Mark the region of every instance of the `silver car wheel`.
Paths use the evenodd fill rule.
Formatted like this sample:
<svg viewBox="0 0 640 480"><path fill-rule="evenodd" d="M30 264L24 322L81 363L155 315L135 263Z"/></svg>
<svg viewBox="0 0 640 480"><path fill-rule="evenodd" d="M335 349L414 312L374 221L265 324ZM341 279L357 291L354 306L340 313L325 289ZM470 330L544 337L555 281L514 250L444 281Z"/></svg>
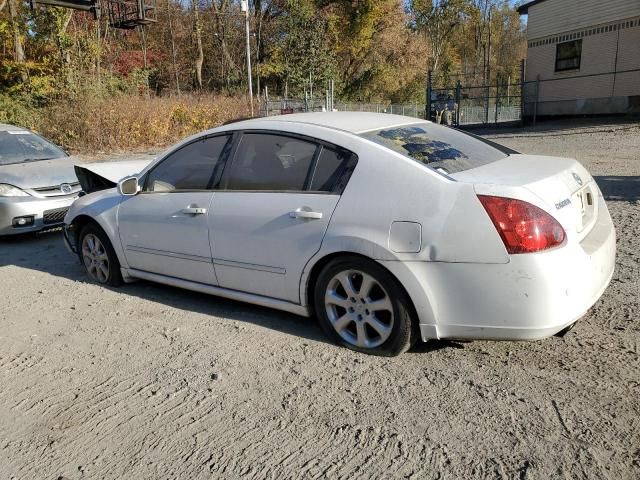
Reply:
<svg viewBox="0 0 640 480"><path fill-rule="evenodd" d="M391 334L394 320L393 307L391 300L387 292L377 280L370 275L358 270L347 270L339 273L332 278L328 284L325 296L325 306L328 317L333 327L343 340L352 345L362 348L376 348L385 342Z"/></svg>
<svg viewBox="0 0 640 480"><path fill-rule="evenodd" d="M109 259L105 248L97 236L89 232L82 240L82 256L87 272L93 280L99 283L107 283L109 276Z"/></svg>

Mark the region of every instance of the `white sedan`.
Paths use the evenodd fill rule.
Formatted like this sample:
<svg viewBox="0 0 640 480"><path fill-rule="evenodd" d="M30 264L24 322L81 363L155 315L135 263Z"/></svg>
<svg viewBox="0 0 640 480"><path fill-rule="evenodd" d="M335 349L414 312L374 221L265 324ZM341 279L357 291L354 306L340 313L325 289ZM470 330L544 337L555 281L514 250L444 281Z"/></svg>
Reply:
<svg viewBox="0 0 640 480"><path fill-rule="evenodd" d="M300 114L240 121L190 137L166 152L136 174L76 200L66 217L65 236L68 247L78 254L92 280L111 285L143 279L270 307L306 316L316 315L327 334L338 343L357 351L394 356L408 349L416 339L475 339L536 340L567 330L599 299L612 277L615 257L615 231L602 195L591 175L574 159L523 155L466 133L413 118L385 114L332 112Z"/></svg>

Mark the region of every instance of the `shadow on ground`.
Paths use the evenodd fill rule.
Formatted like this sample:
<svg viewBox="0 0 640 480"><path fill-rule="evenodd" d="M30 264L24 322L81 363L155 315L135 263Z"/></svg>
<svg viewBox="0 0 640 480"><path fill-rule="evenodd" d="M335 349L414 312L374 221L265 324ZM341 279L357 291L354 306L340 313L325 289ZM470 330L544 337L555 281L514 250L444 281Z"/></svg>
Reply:
<svg viewBox="0 0 640 480"><path fill-rule="evenodd" d="M636 202L640 201L640 176L596 176L594 178L603 194L604 198L609 201L621 201Z"/></svg>
<svg viewBox="0 0 640 480"><path fill-rule="evenodd" d="M270 309L168 286L142 281L124 285L116 290L123 293L183 310L250 323L292 335L327 343L328 341L315 320ZM68 252L64 246L60 231L0 238L0 268L10 265L46 273L78 282L89 283L83 268L77 257Z"/></svg>
<svg viewBox="0 0 640 480"><path fill-rule="evenodd" d="M319 342L330 343L314 318L307 318L245 303L145 281L130 283L115 290L149 301L160 303L174 308L253 324L291 335ZM0 268L11 265L26 269L35 270L82 283L89 283L83 268L76 256L68 252L64 246L60 231L0 238ZM448 348L464 349L462 342L431 340L425 343L419 342L411 349L411 353L429 353Z"/></svg>

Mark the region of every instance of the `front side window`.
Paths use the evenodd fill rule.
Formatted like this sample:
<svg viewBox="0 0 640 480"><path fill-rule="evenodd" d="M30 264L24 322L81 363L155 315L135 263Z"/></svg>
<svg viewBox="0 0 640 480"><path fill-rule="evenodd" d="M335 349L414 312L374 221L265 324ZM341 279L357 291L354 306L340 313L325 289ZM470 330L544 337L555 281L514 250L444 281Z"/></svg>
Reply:
<svg viewBox="0 0 640 480"><path fill-rule="evenodd" d="M575 70L580 68L581 60L581 55L582 39L557 44L556 49L556 58L555 71Z"/></svg>
<svg viewBox="0 0 640 480"><path fill-rule="evenodd" d="M25 130L16 130L12 131L0 131L0 165L5 165L19 163L53 159L56 158L67 157L67 154L59 148L37 135Z"/></svg>
<svg viewBox="0 0 640 480"><path fill-rule="evenodd" d="M487 142L482 141L472 136L445 126L423 122L415 124L372 131L360 135L365 138L421 163L447 174L451 174L474 168L506 158L509 154L507 150L499 149Z"/></svg>
<svg viewBox="0 0 640 480"><path fill-rule="evenodd" d="M311 166L318 146L314 143L296 138L275 134L253 133L245 133L241 139L229 173L226 188L230 190L273 191L300 191L304 190Z"/></svg>
<svg viewBox="0 0 640 480"><path fill-rule="evenodd" d="M151 170L147 176L144 189L145 192L165 192L191 190L207 190L212 189L217 166L229 137L225 135L201 139L191 143L172 153L159 164Z"/></svg>

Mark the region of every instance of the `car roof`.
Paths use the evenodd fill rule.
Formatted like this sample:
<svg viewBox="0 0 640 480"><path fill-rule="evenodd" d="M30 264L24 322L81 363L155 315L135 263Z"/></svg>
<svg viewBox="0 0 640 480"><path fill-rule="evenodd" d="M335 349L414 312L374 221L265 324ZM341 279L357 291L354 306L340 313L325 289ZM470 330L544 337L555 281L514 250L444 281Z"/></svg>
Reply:
<svg viewBox="0 0 640 480"><path fill-rule="evenodd" d="M0 132L5 131L28 131L28 130L17 126L6 124L4 124L0 123Z"/></svg>
<svg viewBox="0 0 640 480"><path fill-rule="evenodd" d="M363 112L309 112L256 118L237 122L233 126L240 126L257 121L269 121L286 122L316 125L346 131L355 134L360 134L369 131L418 123L426 121L418 118L383 113Z"/></svg>

